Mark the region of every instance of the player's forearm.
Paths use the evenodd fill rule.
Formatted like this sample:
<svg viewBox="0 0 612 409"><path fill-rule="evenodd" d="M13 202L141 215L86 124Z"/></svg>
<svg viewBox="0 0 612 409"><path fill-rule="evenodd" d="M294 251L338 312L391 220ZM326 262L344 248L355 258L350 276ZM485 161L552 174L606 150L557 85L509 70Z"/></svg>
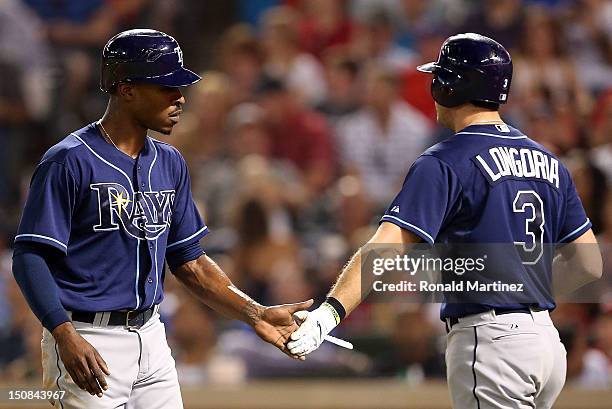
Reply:
<svg viewBox="0 0 612 409"><path fill-rule="evenodd" d="M588 275L580 274L579 270L576 270L571 267L569 262L565 258L558 254L553 260L553 291L555 298L560 297L568 296L574 291L593 280Z"/></svg>
<svg viewBox="0 0 612 409"><path fill-rule="evenodd" d="M601 253L595 237L590 229L588 232L573 242L563 246L553 260L553 284L555 295L559 296L568 295L579 288L597 279L601 278L603 267Z"/></svg>
<svg viewBox="0 0 612 409"><path fill-rule="evenodd" d="M254 326L261 318L264 308L233 285L231 281L216 263L206 255L202 255L197 259L186 263L173 272L176 277L196 298L227 318L237 319Z"/></svg>
<svg viewBox="0 0 612 409"><path fill-rule="evenodd" d="M327 296L334 298L340 302L344 308L347 315L356 308L369 293L372 287L372 283L376 277L372 274L364 274L362 271L362 259L367 260L370 256L379 257L392 257L406 250L413 244L421 242L422 239L408 231L388 222L383 222L369 241L355 253L345 267ZM366 260L365 264L369 264Z"/></svg>
<svg viewBox="0 0 612 409"><path fill-rule="evenodd" d="M365 245L356 252L345 266L335 283L328 294L328 297L334 298L340 302L346 311L346 315L350 314L368 295L372 288L372 284L376 276L362 272L362 257L367 258L371 249L369 245ZM392 257L398 254L399 246L389 246L387 250L378 248L375 254L379 257Z"/></svg>
<svg viewBox="0 0 612 409"><path fill-rule="evenodd" d="M346 265L328 294L328 297L333 297L341 303L345 310L347 315L351 313L362 301L361 282L361 249L354 254Z"/></svg>

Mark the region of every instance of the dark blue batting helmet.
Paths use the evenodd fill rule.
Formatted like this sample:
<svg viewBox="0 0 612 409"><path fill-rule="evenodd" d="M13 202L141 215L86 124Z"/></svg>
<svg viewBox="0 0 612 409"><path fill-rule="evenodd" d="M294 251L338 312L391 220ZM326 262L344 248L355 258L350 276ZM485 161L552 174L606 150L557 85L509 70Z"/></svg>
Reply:
<svg viewBox="0 0 612 409"><path fill-rule="evenodd" d="M497 104L503 104L507 101L513 71L511 56L503 46L491 38L473 33L465 33L452 36L445 40L440 51L438 61L425 64L417 67L419 71L433 74L433 80L431 86L431 92L435 101L444 107L455 107L468 102L483 102Z"/></svg>
<svg viewBox="0 0 612 409"><path fill-rule="evenodd" d="M148 29L132 29L120 33L111 38L105 46L102 53L102 59L100 88L106 92L110 92L119 82L152 83L172 87L188 86L198 81L202 78L183 66L183 56L178 42L172 37L162 32Z"/></svg>

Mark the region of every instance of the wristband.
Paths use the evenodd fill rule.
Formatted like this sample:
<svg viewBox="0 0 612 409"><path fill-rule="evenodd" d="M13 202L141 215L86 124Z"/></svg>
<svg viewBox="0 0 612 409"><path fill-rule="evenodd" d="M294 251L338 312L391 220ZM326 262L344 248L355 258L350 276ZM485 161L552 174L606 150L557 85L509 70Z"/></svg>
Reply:
<svg viewBox="0 0 612 409"><path fill-rule="evenodd" d="M346 311L342 304L334 297L328 297L324 303L322 304L329 308L332 312L336 321L337 326L346 316Z"/></svg>

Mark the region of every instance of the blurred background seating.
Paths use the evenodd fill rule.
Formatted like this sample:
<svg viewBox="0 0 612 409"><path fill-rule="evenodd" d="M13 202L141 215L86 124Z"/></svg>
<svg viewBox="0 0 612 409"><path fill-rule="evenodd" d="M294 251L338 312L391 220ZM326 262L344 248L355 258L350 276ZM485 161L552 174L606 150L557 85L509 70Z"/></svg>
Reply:
<svg viewBox="0 0 612 409"><path fill-rule="evenodd" d="M450 134L435 124L435 110L429 94L429 77L415 71L416 64L435 59L443 39L454 32L473 31L492 36L511 50L516 65L509 104L501 110L505 119L560 156L572 172L595 231L604 243L612 242L612 10L612 2L603 0L292 0L176 1L126 0L2 0L0 9L0 197L0 383L38 382L40 378L40 327L15 287L10 271L11 245L31 173L42 153L67 133L101 117L106 97L98 88L98 66L102 46L113 33L133 27L157 28L175 36L183 47L186 63L201 70L204 80L186 91L185 114L168 141L179 148L190 165L194 195L212 231L203 242L204 248L246 292L265 304L297 301L313 297L320 301L347 259L376 226L379 215L399 187L412 161L425 149ZM257 379L296 377L391 377L411 386L443 378L444 327L437 317L437 305L364 303L336 331L356 344L356 353L326 345L302 363L292 361L260 342L245 326L225 320L192 301L168 274L162 311L183 385L223 384L238 384ZM580 388L612 389L612 292L594 304L561 305L554 314L568 352L568 384Z"/></svg>

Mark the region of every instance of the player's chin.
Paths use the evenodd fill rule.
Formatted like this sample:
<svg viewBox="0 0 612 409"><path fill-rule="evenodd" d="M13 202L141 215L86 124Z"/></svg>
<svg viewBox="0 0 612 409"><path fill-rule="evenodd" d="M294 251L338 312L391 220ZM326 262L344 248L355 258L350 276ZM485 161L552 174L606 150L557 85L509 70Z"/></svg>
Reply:
<svg viewBox="0 0 612 409"><path fill-rule="evenodd" d="M174 127L178 122L173 120L168 120L158 126L155 130L156 131L165 135L170 135Z"/></svg>

